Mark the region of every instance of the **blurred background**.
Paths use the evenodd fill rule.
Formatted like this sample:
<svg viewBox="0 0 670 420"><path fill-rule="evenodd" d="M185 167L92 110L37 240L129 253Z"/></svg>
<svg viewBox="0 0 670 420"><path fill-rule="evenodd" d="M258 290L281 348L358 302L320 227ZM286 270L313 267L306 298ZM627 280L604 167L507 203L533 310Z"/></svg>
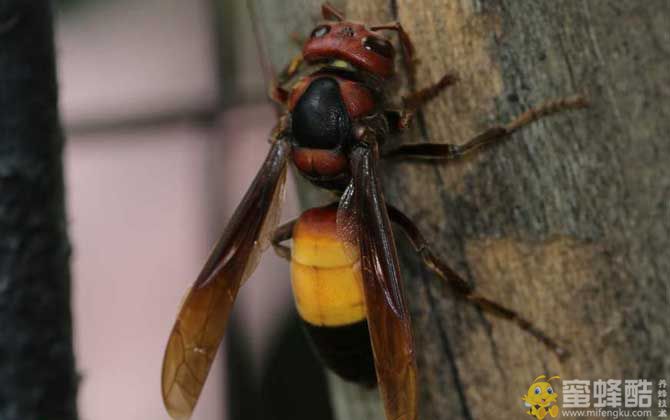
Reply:
<svg viewBox="0 0 670 420"><path fill-rule="evenodd" d="M73 303L77 365L81 376L79 406L82 420L124 419L129 420L167 419L160 396L160 369L164 349L179 303L267 153L267 137L276 119L266 97L266 82L262 74L251 24L244 2L208 0L119 0L112 2L96 0L60 0L56 24L62 119L68 140L65 158L68 207L73 248ZM193 419L327 419L331 417L322 371L303 338L292 304L288 264L268 250L260 266L240 294L228 332ZM299 215L293 180L289 180L287 201L282 220Z"/></svg>

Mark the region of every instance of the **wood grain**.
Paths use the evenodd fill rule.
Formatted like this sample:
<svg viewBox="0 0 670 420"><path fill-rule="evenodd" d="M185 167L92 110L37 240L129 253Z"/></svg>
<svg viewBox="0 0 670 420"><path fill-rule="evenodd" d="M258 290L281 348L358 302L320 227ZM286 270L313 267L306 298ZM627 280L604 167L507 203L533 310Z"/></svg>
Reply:
<svg viewBox="0 0 670 420"><path fill-rule="evenodd" d="M508 140L462 162L439 165L423 163L395 163L384 166L386 198L409 214L454 269L475 283L485 296L514 308L566 346L573 355L563 363L516 326L482 313L461 300L421 266L406 242L399 243L412 312L419 363L422 419L523 418L521 396L536 376L544 374L583 379L668 378L670 355L668 296L670 217L670 142L670 101L669 3L661 1L637 2L597 1L590 2L433 0L343 1L333 3L345 9L350 18L373 23L399 18L414 40L419 60L417 88L438 80L445 71L455 71L462 81L425 107L409 134L390 142L448 142L460 144L492 124L502 123L542 101L581 92L589 94L592 108L542 120ZM318 17L320 2L304 0L280 6L269 0L252 0L258 30L273 68L283 66L296 48L285 41L292 30L307 34ZM383 419L383 415L375 395L331 378L338 419ZM403 77L393 91L408 92Z"/></svg>

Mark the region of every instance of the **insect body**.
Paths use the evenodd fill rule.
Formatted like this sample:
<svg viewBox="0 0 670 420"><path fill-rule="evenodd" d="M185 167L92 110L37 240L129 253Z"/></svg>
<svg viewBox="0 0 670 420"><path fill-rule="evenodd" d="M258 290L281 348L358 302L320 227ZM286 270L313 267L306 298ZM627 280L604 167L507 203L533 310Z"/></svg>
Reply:
<svg viewBox="0 0 670 420"><path fill-rule="evenodd" d="M343 14L326 3L322 9L324 21L313 30L300 55L292 61L271 89L271 97L286 109L271 135L271 147L267 157L183 303L167 344L162 373L162 393L167 410L174 419L190 418L226 328L227 319L239 288L253 271L262 252L271 242L279 255L291 261L293 289L298 310L326 365L346 379L369 384L378 383L388 419L417 420L417 377L410 318L405 301L391 223L398 224L428 268L474 305L516 323L559 354L562 348L513 311L478 294L473 287L431 252L430 246L409 218L385 201L377 173L377 162L384 157L402 158L455 159L506 136L525 125L545 115L586 105L581 96L558 100L530 110L504 126L493 127L461 145L430 143L402 146L394 150L381 152L385 138L406 128L418 107L457 80L449 73L437 82L404 98L402 107L392 106L386 97L387 81L394 75L395 49L381 33L387 30L398 32L404 62L413 80L413 45L399 22L372 26L345 20ZM276 228L288 161L292 161L300 174L319 187L333 190L340 197L337 203L307 211L298 219ZM292 250L281 242L293 238ZM298 78L301 67L309 70Z"/></svg>
<svg viewBox="0 0 670 420"><path fill-rule="evenodd" d="M292 286L299 315L303 319L306 331L317 348L324 363L345 379L372 385L376 383L376 378L366 319L365 302L359 254L348 252L347 245L337 236L336 221L336 205L308 210L300 216L293 229L293 242L291 268Z"/></svg>
<svg viewBox="0 0 670 420"><path fill-rule="evenodd" d="M292 131L294 136L293 161L300 173L318 186L334 189L344 189L350 180L347 158L345 152L354 142L352 131L353 120L370 111L374 106L371 93L364 87L352 81L341 78L326 69L302 80L300 85L294 89L289 100L289 108L292 112ZM357 101L348 106L342 93L348 93L357 97L345 99Z"/></svg>

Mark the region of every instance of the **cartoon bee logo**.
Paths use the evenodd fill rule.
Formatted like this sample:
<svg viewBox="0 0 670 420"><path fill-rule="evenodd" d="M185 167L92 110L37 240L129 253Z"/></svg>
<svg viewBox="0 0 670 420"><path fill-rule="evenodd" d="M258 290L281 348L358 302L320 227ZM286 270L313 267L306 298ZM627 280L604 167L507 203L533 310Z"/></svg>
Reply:
<svg viewBox="0 0 670 420"><path fill-rule="evenodd" d="M544 419L548 414L552 417L557 417L559 410L557 403L558 395L549 382L554 379L560 379L560 376L554 376L544 381L540 381L547 377L544 375L539 375L530 386L526 395L521 398L524 402L524 406L528 409L527 414L533 416L539 420Z"/></svg>

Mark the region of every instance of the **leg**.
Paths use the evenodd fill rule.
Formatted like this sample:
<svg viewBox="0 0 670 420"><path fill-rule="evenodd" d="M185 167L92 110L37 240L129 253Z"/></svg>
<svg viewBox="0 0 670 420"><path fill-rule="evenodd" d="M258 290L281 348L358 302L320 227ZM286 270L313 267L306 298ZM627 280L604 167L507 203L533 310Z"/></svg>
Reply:
<svg viewBox="0 0 670 420"><path fill-rule="evenodd" d="M403 55L403 60L408 73L408 80L410 88L414 86L416 69L415 50L411 39L400 23L400 22L395 21L389 23L373 26L369 29L373 31L386 30L392 30L398 33Z"/></svg>
<svg viewBox="0 0 670 420"><path fill-rule="evenodd" d="M285 107L289 92L282 86L285 84L296 74L303 62L302 53L297 53L291 60L285 68L276 76L271 80L269 90L269 97L274 101ZM291 40L301 51L306 39L296 32L292 32L290 35Z"/></svg>
<svg viewBox="0 0 670 420"><path fill-rule="evenodd" d="M344 13L339 10L332 5L328 2L325 2L322 6L322 11L321 9L323 19L327 20L336 21L343 21L345 17L344 18Z"/></svg>
<svg viewBox="0 0 670 420"><path fill-rule="evenodd" d="M469 301L481 309L494 315L511 321L540 341L560 358L565 357L568 353L555 341L546 335L530 322L512 310L501 305L478 294L472 285L457 274L431 252L425 239L411 220L399 210L392 206L388 205L388 210L390 218L393 222L400 226L416 250L422 258L425 265L442 279L447 281L451 287Z"/></svg>
<svg viewBox="0 0 670 420"><path fill-rule="evenodd" d="M272 235L271 242L276 254L281 257L291 262L291 248L287 246L281 244L281 242L288 240L292 238L293 228L297 220L298 219L294 219L276 228Z"/></svg>
<svg viewBox="0 0 670 420"><path fill-rule="evenodd" d="M414 93L403 99L404 104L401 119L405 121L403 129L407 126L412 115L416 110L428 101L436 96L440 91L456 82L458 78L453 74L447 73L436 83ZM415 88L416 68L417 61L415 57L415 49L410 37L399 22L396 21L385 24L372 26L371 31L388 30L392 30L398 33L402 50L403 60L408 73L408 81L410 89Z"/></svg>
<svg viewBox="0 0 670 420"><path fill-rule="evenodd" d="M436 83L411 94L407 97L403 98L403 110L399 112L392 119L398 122L397 127L401 131L407 128L416 110L433 98L445 88L453 84L459 79L452 73L447 73ZM410 89L414 89L416 76L416 67L417 61L415 57L415 49L410 37L399 22L398 21L373 26L369 29L373 31L386 30L392 30L398 33L402 50L403 59L408 75L408 82Z"/></svg>
<svg viewBox="0 0 670 420"><path fill-rule="evenodd" d="M505 126L495 126L478 135L464 144L460 145L441 143L423 143L401 146L385 154L385 157L423 159L450 160L458 159L485 146L500 140L513 133L519 129L541 118L567 110L588 107L588 101L581 95L574 96L548 102L543 104L536 108L532 108L522 114Z"/></svg>
<svg viewBox="0 0 670 420"><path fill-rule="evenodd" d="M269 97L274 101L285 106L288 99L288 91L282 86L286 83L296 74L303 62L303 58L301 53L298 53L280 73L276 76L273 79L270 83L269 92Z"/></svg>
<svg viewBox="0 0 670 420"><path fill-rule="evenodd" d="M408 128L415 113L420 107L434 98L446 88L453 85L458 81L458 77L452 73L447 73L436 83L428 86L404 98L403 99L403 109L400 115L398 127L400 130L404 130Z"/></svg>
<svg viewBox="0 0 670 420"><path fill-rule="evenodd" d="M403 108L400 110L386 110L385 114L393 131L402 132L408 128L415 113L419 108L437 96L441 91L457 82L459 77L452 73L447 73L436 83L428 86L408 96L403 98Z"/></svg>

